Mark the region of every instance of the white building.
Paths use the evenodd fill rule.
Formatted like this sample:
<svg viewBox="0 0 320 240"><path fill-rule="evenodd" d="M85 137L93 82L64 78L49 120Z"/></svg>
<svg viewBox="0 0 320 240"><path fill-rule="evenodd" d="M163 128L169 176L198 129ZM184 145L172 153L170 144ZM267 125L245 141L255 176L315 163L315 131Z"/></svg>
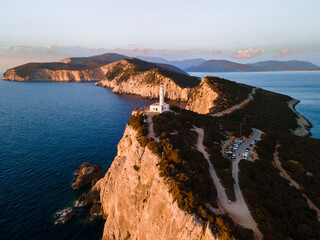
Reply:
<svg viewBox="0 0 320 240"><path fill-rule="evenodd" d="M169 111L170 110L169 108L169 104L164 103L164 88L161 84L160 86L159 101L159 103L155 103L151 105L150 106L150 111L153 112L157 112L161 113L165 111Z"/></svg>

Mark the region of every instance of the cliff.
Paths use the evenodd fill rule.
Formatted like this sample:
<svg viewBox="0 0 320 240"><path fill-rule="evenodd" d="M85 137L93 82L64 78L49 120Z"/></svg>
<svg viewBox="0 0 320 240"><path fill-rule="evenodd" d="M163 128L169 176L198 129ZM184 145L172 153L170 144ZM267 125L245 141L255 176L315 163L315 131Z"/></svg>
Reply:
<svg viewBox="0 0 320 240"><path fill-rule="evenodd" d="M127 58L126 56L112 53L107 53L105 54L89 57L68 58L64 59L59 62L35 63L29 63L18 66L8 70L3 74L2 79L6 80L19 81L86 81L98 81L102 79L105 75L106 65L113 62L118 61L123 58Z"/></svg>
<svg viewBox="0 0 320 240"><path fill-rule="evenodd" d="M103 179L98 182L95 187L100 190L100 197L104 215L106 218L103 239L146 239L150 240L167 239L167 240L186 239L190 240L195 239L215 239L206 223L195 216L184 211L179 208L177 202L174 202L164 179L160 177L158 168L159 158L155 155L146 147L142 147L137 139L137 132L128 125L122 138L118 145L118 153L110 168Z"/></svg>
<svg viewBox="0 0 320 240"><path fill-rule="evenodd" d="M180 101L187 101L193 88L199 84L199 78L193 77L176 72L155 64L136 59L123 59L121 60L107 65L106 75L102 81L95 84L99 86L110 88L116 93L136 94L146 98L158 98L159 94L159 85L163 84L166 90L165 98Z"/></svg>
<svg viewBox="0 0 320 240"><path fill-rule="evenodd" d="M191 95L190 96L186 106L186 109L201 114L205 114L209 113L211 108L214 106L214 102L218 95L211 87L211 85L208 78L203 78L200 84L193 90Z"/></svg>
<svg viewBox="0 0 320 240"><path fill-rule="evenodd" d="M82 82L97 81L101 80L104 76L106 72L106 66L100 66L102 67L87 69L80 69L76 70L68 69L55 69L39 68L37 69L29 75L21 74L15 68L7 70L3 75L2 79L6 80L17 81L71 81Z"/></svg>
<svg viewBox="0 0 320 240"><path fill-rule="evenodd" d="M193 89L186 106L186 109L202 114L212 113L216 113L224 111L229 109L244 101L250 97L249 93L252 93L252 87L244 84L241 84L221 78L208 76L203 78L201 82L197 87Z"/></svg>

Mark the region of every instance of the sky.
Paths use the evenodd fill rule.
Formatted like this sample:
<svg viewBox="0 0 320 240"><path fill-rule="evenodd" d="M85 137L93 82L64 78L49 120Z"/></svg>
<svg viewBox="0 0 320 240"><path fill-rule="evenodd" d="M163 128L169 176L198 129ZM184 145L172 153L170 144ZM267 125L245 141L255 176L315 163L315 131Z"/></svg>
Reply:
<svg viewBox="0 0 320 240"><path fill-rule="evenodd" d="M320 0L271 0L267 1L257 0L150 0L49 0L0 0L1 13L0 28L0 71L4 71L8 68L29 62L58 61L67 57L96 55L108 52L114 52L132 56L146 56L161 57L171 60L178 60L194 58L215 59L225 59L242 63L247 63L265 60L305 60L320 65Z"/></svg>

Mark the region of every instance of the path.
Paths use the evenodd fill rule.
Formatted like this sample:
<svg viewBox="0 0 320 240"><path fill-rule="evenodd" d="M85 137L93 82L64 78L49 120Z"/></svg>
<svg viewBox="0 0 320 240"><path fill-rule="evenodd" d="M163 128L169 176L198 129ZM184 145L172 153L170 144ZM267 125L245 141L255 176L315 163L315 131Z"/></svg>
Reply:
<svg viewBox="0 0 320 240"><path fill-rule="evenodd" d="M207 153L203 144L204 130L200 128L194 126L194 130L198 135L197 144L196 146L199 151L202 152L209 165L209 171L212 178L215 186L217 190L217 200L219 207L223 209L224 212L228 213L231 218L232 218L234 222L246 228L254 230L253 231L256 239L263 239L263 235L258 228L257 224L253 218L243 198L238 182L238 162L241 160L236 159L235 170L236 182L235 187L236 201L229 204L228 202L228 198L226 194L225 190L220 181L209 158L209 154ZM248 141L252 141L251 137Z"/></svg>
<svg viewBox="0 0 320 240"><path fill-rule="evenodd" d="M290 176L282 166L278 156L278 149L280 145L281 144L277 144L276 147L274 154L274 160L277 167L281 172L285 178L286 179L290 182L290 184L296 188L296 189L301 190L302 190L302 187L294 180L290 177ZM316 211L318 218L319 222L320 220L320 211L310 199L303 193L302 194L306 199L309 207L312 209Z"/></svg>
<svg viewBox="0 0 320 240"><path fill-rule="evenodd" d="M233 112L233 111L238 109L240 108L249 102L253 99L253 95L255 94L256 88L253 88L251 94L250 92L249 97L240 103L236 105L235 105L228 109L223 111L212 114L210 114L211 116L216 117L220 117L226 114Z"/></svg>
<svg viewBox="0 0 320 240"><path fill-rule="evenodd" d="M146 120L148 124L148 132L147 137L151 137L152 138L158 143L160 142L160 138L159 137L155 137L154 131L153 128L153 123L152 118L153 116L158 114L159 113L154 113L145 111L144 113L147 117L147 120Z"/></svg>

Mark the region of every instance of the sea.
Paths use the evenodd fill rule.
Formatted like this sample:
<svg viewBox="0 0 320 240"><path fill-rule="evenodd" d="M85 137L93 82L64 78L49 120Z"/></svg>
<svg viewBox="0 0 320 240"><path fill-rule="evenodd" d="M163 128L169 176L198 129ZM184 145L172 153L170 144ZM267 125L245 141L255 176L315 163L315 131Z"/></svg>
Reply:
<svg viewBox="0 0 320 240"><path fill-rule="evenodd" d="M54 225L56 212L71 206L83 191L77 191L72 189L75 168L85 162L101 163L105 172L109 168L117 152L117 145L123 134L126 125L133 109L149 105L152 101L133 96L113 94L111 90L95 86L91 83L49 82L14 82L0 80L0 239L25 240L50 240L59 239L96 240L101 238L103 230L103 222L93 223L88 220L88 209L78 209L75 216L70 221L63 225ZM309 72L231 73L191 73L191 75L202 77L209 75L217 76L267 89L273 91L289 95L302 101L295 108L313 124L312 137L320 138L320 71Z"/></svg>

